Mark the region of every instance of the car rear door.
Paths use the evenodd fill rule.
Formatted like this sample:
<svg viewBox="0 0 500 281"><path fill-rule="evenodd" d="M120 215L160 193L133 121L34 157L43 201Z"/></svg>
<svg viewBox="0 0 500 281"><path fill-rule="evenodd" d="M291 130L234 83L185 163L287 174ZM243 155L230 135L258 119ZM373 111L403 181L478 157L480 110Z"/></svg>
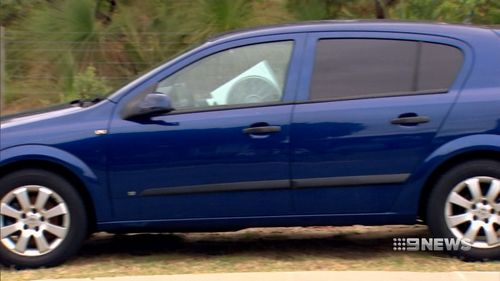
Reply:
<svg viewBox="0 0 500 281"><path fill-rule="evenodd" d="M297 104L294 109L291 132L292 148L291 170L297 214L351 214L388 212L399 193L417 165L422 162L432 149L432 141L455 99L466 74L462 69L464 43L447 38L411 34L347 32L310 34L308 41L305 62Z"/></svg>

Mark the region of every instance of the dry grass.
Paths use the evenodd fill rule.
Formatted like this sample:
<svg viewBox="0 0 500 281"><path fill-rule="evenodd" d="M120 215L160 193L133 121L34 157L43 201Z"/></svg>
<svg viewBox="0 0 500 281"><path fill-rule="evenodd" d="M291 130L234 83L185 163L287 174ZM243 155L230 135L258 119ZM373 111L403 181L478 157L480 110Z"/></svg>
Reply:
<svg viewBox="0 0 500 281"><path fill-rule="evenodd" d="M1 280L15 281L50 278L68 278L134 275L265 271L349 270L374 270L421 271L453 271L457 270L500 271L500 261L480 262L464 262L440 253L422 252L393 252L392 247L392 237L427 237L427 228L420 226L398 226L370 227L354 226L348 227L289 228L250 229L236 232L193 234L156 234L114 235L98 234L88 241L78 256L59 267L45 269L17 271L12 269L2 268Z"/></svg>

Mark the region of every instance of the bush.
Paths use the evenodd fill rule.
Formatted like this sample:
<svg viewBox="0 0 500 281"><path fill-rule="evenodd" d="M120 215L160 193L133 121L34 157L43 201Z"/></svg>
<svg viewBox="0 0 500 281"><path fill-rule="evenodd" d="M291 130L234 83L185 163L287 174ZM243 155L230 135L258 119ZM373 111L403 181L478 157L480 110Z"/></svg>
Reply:
<svg viewBox="0 0 500 281"><path fill-rule="evenodd" d="M92 66L88 66L85 70L77 74L74 81L74 90L73 88L74 97L81 99L92 99L102 95L110 91L111 89L107 84L105 80L96 76L96 68Z"/></svg>

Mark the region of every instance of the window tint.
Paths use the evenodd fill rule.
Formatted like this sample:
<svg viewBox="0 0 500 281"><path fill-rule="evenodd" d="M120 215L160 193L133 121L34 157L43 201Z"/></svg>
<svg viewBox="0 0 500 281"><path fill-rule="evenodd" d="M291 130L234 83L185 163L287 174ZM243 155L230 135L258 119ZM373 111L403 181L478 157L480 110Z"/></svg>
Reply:
<svg viewBox="0 0 500 281"><path fill-rule="evenodd" d="M176 73L159 82L156 91L169 95L172 100L174 108L179 109L201 108L210 106L233 105L281 101L286 75L293 46L293 41L285 41L252 45L226 50L207 57L190 65Z"/></svg>
<svg viewBox="0 0 500 281"><path fill-rule="evenodd" d="M318 41L315 60L315 65L311 85L311 100L334 99L342 99L412 94L416 92L433 90L438 91L446 90L454 80L462 63L462 54L458 49L449 46L422 42L397 40L365 39L330 39Z"/></svg>
<svg viewBox="0 0 500 281"><path fill-rule="evenodd" d="M426 43L421 43L421 54L419 63L418 82L418 90L421 91L425 90L448 89L455 79L463 62L463 57L461 51L456 48L446 45Z"/></svg>

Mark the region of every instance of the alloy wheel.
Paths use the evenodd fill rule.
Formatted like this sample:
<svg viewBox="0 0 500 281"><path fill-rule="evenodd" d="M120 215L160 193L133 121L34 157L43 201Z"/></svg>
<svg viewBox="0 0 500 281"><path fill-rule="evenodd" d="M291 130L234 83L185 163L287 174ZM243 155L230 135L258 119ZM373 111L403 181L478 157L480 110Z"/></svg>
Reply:
<svg viewBox="0 0 500 281"><path fill-rule="evenodd" d="M5 247L12 252L18 255L35 257L44 255L52 251L58 247L67 235L70 224L70 215L66 204L60 195L49 188L37 185L26 185L14 189L7 193L0 201L0 240Z"/></svg>
<svg viewBox="0 0 500 281"><path fill-rule="evenodd" d="M445 220L448 227L455 237L470 245L474 248L492 248L500 246L500 180L495 178L483 176L478 176L467 179L461 182L454 187L447 198L445 206Z"/></svg>

